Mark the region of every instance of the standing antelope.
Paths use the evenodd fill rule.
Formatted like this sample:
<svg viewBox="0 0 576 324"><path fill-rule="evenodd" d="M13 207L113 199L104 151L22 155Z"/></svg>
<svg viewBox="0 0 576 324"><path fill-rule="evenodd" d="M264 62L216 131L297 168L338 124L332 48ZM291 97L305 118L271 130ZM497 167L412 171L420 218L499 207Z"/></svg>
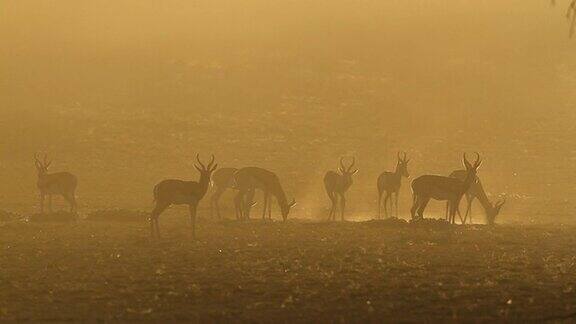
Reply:
<svg viewBox="0 0 576 324"><path fill-rule="evenodd" d="M151 214L150 221L152 236L160 237L159 224L158 220L162 212L172 205L189 205L190 216L192 229L192 236L195 237L195 228L196 212L198 204L206 193L210 182L211 175L217 167L217 164L214 165L214 156L213 154L210 162L207 167L201 162L198 153L196 159L199 165L193 165L200 173L200 177L199 181L186 181L170 179L161 182L155 186L153 191L155 206Z"/></svg>
<svg viewBox="0 0 576 324"><path fill-rule="evenodd" d="M46 196L48 196L49 211L52 212L52 195L61 195L70 204L72 213L76 213L77 209L77 205L75 195L78 181L76 176L68 172L62 172L49 174L48 170L52 162L48 161L48 157L46 154L43 161L39 160L37 153L35 156L35 165L38 173L37 182L37 188L39 189L40 197L40 203L41 213L44 213L44 204Z"/></svg>
<svg viewBox="0 0 576 324"><path fill-rule="evenodd" d="M252 201L256 188L264 192L264 199L263 220L266 220L266 212L271 220L271 196L275 197L280 208L283 219L285 222L291 209L296 205L294 198L291 203L288 203L285 193L276 174L266 169L255 167L246 167L237 171L234 175L234 181L239 191L235 198L236 215L238 219L248 219L250 210L253 205Z"/></svg>
<svg viewBox="0 0 576 324"><path fill-rule="evenodd" d="M462 197L468 190L473 183L477 180L476 175L478 169L482 163L480 156L477 152L477 158L473 165L468 162L465 153L463 157L463 163L466 169L466 175L464 180L444 176L432 175L424 175L419 177L412 182L413 198L413 205L411 211L412 219L416 221L416 214L423 220L423 213L430 199L448 201L450 206L449 217L449 222L454 224L455 220L455 214Z"/></svg>
<svg viewBox="0 0 576 324"><path fill-rule="evenodd" d="M345 193L353 183L352 176L358 172L358 169L352 170L355 164L355 157L348 168L344 167L343 158L340 158L340 166L338 169L339 173L332 171L328 171L324 177L324 183L326 191L331 201L331 209L329 215L329 220L335 221L338 199L340 200L341 220L344 221L344 214L346 202Z"/></svg>
<svg viewBox="0 0 576 324"><path fill-rule="evenodd" d="M467 206L465 215L463 220L460 213L459 206L457 206L457 212L463 224L465 224L470 215L470 222L472 225L472 213L471 211L473 200L478 199L484 209L488 223L492 224L500 211L505 202L505 200L492 204L489 200L481 182L479 179L472 183L465 195L467 202ZM450 177L464 181L466 176L466 170L456 170L450 174ZM447 202L446 211L446 217L448 218L449 209L450 207L449 202Z"/></svg>
<svg viewBox="0 0 576 324"><path fill-rule="evenodd" d="M377 184L378 192L379 196L378 201L378 218L381 219L381 214L382 196L385 191L386 193L384 203L385 216L388 217L388 202L390 199L390 210L392 215L393 206L394 204L392 199L392 195L395 194L396 217L398 217L398 198L401 185L401 177L409 178L408 165L409 159L407 159L406 152L402 157L399 152L397 156L398 159L395 172L384 172L378 177Z"/></svg>

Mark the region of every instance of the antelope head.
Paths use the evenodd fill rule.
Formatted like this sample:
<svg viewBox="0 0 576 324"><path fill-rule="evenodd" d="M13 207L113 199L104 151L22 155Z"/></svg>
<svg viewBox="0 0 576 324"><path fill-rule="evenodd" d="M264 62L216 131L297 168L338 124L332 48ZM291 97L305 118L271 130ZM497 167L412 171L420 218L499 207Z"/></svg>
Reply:
<svg viewBox="0 0 576 324"><path fill-rule="evenodd" d="M44 158L42 162L39 158L37 153L34 157L35 159L35 165L39 176L45 176L48 172L48 170L52 162L48 160L48 156L45 153Z"/></svg>
<svg viewBox="0 0 576 324"><path fill-rule="evenodd" d="M467 179L471 179L474 183L478 181L477 176L477 171L480 167L482 163L482 161L478 152L475 152L476 156L477 156L476 161L472 164L470 163L466 157L466 155L464 152L463 159L463 163L466 169L467 173Z"/></svg>
<svg viewBox="0 0 576 324"><path fill-rule="evenodd" d="M294 198L291 203L285 204L287 205L280 204L281 213L284 221L286 221L289 213L292 208L297 205L297 204Z"/></svg>
<svg viewBox="0 0 576 324"><path fill-rule="evenodd" d="M355 159L354 157L351 164L349 167L345 167L343 158L341 158L340 161L340 166L338 170L342 176L343 182L347 186L352 184L352 175L356 174L358 171L358 169L353 169L355 164Z"/></svg>
<svg viewBox="0 0 576 324"><path fill-rule="evenodd" d="M506 202L506 199L502 199L502 200L493 205L493 207L486 211L487 223L492 226L495 222L496 217L497 217L501 210L501 209Z"/></svg>
<svg viewBox="0 0 576 324"><path fill-rule="evenodd" d="M396 169L398 173L402 176L408 178L410 177L408 170L408 163L411 159L407 159L407 155L406 152L402 152L404 156L401 156L401 152L398 152L397 158L398 157L397 165Z"/></svg>
<svg viewBox="0 0 576 324"><path fill-rule="evenodd" d="M212 154L211 160L207 166L202 163L199 157L199 153L198 155L197 153L196 158L198 164L194 164L194 166L200 173L200 178L205 180L210 181L212 173L216 170L218 164L214 164L215 157Z"/></svg>

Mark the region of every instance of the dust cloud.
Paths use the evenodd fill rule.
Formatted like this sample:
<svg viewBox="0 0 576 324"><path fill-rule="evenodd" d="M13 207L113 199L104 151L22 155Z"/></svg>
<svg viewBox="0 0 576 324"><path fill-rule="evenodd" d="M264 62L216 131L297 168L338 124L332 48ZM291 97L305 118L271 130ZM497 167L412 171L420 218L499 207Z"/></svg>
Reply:
<svg viewBox="0 0 576 324"><path fill-rule="evenodd" d="M299 202L295 217L326 219L329 205L321 180L326 170L336 170L340 156L356 157L359 171L349 192L349 207L359 219L372 217L376 209L376 177L384 170L394 171L397 151L406 151L412 160L409 170L413 177L423 174L447 174L461 167L461 153L479 151L486 160L479 174L491 198L506 195L509 200L501 222L568 222L575 208L574 138L576 67L573 55L576 44L567 39L563 10L544 1L273 1L254 0L244 1L41 1L7 1L0 13L0 176L1 208L27 212L37 209L33 153L47 151L54 160L53 170L71 171L79 177L79 209L86 211L109 207L149 209L152 185L167 177L197 179L193 164L195 153L215 154L221 166L237 167L254 165L273 169L280 177L289 196ZM401 192L401 213L407 216L410 200L409 182L404 180ZM225 195L223 205L230 205L232 196ZM442 204L433 204L433 210L441 211Z"/></svg>

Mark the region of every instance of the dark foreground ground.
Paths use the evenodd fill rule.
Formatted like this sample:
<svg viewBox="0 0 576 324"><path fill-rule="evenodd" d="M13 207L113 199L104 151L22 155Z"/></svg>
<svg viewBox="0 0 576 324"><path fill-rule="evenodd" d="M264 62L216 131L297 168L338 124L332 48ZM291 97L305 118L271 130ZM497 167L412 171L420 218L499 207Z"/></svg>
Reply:
<svg viewBox="0 0 576 324"><path fill-rule="evenodd" d="M169 212L162 220L163 240L150 241L146 222L88 221L43 223L16 221L0 222L0 320L64 321L99 320L284 321L344 321L377 320L400 321L449 320L464 321L521 320L538 321L546 319L567 317L576 310L576 226L522 226L502 225L491 229L483 226L449 226L436 222L412 226L399 221L351 223L315 223L298 221L268 223L204 222L199 223L197 242L192 239L179 210Z"/></svg>

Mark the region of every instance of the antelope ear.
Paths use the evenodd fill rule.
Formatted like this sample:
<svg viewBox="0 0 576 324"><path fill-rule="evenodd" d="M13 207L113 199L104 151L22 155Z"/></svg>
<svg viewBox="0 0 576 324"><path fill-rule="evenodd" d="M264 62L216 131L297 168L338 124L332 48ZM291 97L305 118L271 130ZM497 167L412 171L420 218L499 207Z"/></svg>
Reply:
<svg viewBox="0 0 576 324"><path fill-rule="evenodd" d="M339 166L338 171L342 174L344 174L346 172L340 167Z"/></svg>
<svg viewBox="0 0 576 324"><path fill-rule="evenodd" d="M218 166L218 164L216 164L211 168L210 172L212 172L216 170Z"/></svg>
<svg viewBox="0 0 576 324"><path fill-rule="evenodd" d="M352 174L353 175L357 174L359 171L358 169L357 169L353 171Z"/></svg>
<svg viewBox="0 0 576 324"><path fill-rule="evenodd" d="M201 168L199 167L195 164L194 163L194 167L200 172L202 172Z"/></svg>
<svg viewBox="0 0 576 324"><path fill-rule="evenodd" d="M294 198L292 202L292 203L289 204L290 209L291 208L297 205L296 201L295 200Z"/></svg>

